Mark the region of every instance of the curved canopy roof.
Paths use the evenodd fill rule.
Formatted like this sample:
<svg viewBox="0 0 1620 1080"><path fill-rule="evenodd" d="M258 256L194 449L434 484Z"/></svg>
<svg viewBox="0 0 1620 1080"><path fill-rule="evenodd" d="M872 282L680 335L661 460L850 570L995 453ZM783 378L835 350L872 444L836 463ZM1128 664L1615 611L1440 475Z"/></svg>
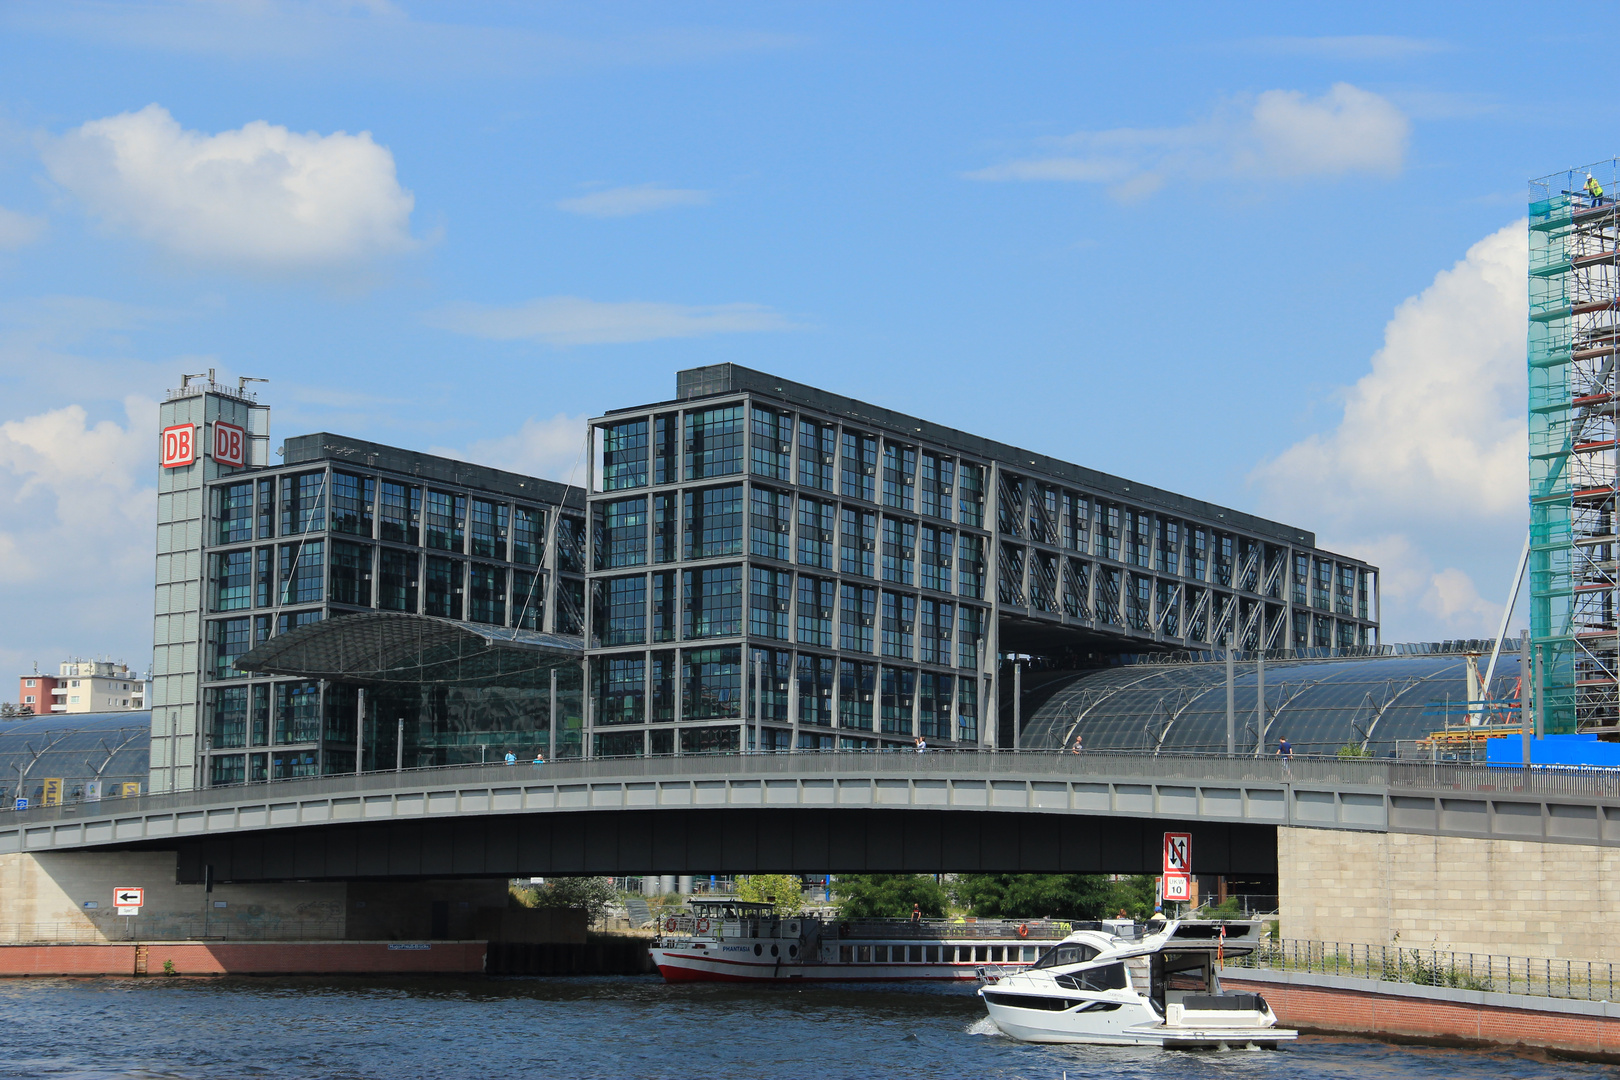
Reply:
<svg viewBox="0 0 1620 1080"><path fill-rule="evenodd" d="M391 612L371 612L341 616L301 627L275 637L237 659L236 668L262 674L289 675L355 683L525 686L548 682L551 668L579 662L583 655L583 638Z"/></svg>
<svg viewBox="0 0 1620 1080"><path fill-rule="evenodd" d="M38 799L44 778L63 778L68 801L81 797L84 781L100 778L106 795L113 794L112 784L135 781L144 785L148 778L151 712L143 711L102 714L57 714L0 722L0 797L9 808L21 777L24 796Z"/></svg>
<svg viewBox="0 0 1620 1080"><path fill-rule="evenodd" d="M1287 737L1299 752L1330 754L1353 742L1382 757L1395 751L1395 742L1422 738L1435 731L1466 722L1466 657L1461 654L1420 654L1313 660L1268 661L1265 665L1265 703L1270 721L1265 735L1269 752L1279 737ZM1225 663L1139 664L1079 674L1056 691L1032 713L1023 731L1022 745L1029 748L1066 746L1079 733L1086 749L1182 752L1224 752L1226 744ZM1257 675L1254 661L1237 663L1234 683L1236 740L1240 752L1253 752L1256 732ZM1516 702L1519 668L1517 655L1504 653L1498 661L1489 698ZM1479 659L1481 675L1488 661Z"/></svg>

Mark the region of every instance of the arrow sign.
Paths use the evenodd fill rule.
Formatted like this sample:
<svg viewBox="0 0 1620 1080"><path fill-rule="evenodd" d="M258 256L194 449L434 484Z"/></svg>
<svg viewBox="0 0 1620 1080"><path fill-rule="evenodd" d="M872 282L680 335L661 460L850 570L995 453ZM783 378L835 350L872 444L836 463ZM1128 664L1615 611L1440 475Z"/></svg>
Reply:
<svg viewBox="0 0 1620 1080"><path fill-rule="evenodd" d="M1165 832L1164 837L1164 850L1163 871L1164 875L1187 875L1191 874L1190 861L1190 853L1191 837L1189 833L1181 833Z"/></svg>
<svg viewBox="0 0 1620 1080"><path fill-rule="evenodd" d="M114 889L114 897L116 905L138 907L143 905L144 899L144 889L137 887L127 887Z"/></svg>

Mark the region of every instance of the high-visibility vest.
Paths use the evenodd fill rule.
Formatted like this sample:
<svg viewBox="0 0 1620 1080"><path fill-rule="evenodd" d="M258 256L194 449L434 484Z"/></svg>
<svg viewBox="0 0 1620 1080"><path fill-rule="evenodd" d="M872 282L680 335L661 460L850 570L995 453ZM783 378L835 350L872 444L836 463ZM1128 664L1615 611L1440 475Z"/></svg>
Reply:
<svg viewBox="0 0 1620 1080"><path fill-rule="evenodd" d="M1588 178L1586 185L1586 190L1594 197L1601 197L1603 194L1603 189L1600 183L1594 178Z"/></svg>

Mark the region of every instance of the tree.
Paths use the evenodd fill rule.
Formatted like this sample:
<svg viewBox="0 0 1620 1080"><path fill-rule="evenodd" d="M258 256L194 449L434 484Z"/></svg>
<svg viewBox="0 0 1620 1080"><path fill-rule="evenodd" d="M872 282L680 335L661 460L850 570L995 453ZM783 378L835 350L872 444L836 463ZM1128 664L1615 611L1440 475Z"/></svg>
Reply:
<svg viewBox="0 0 1620 1080"><path fill-rule="evenodd" d="M970 874L957 877L954 890L956 900L977 916L1014 919L1037 918L1069 918L1092 919L1106 917L1115 913L1108 906L1112 897L1111 882L1103 875Z"/></svg>
<svg viewBox="0 0 1620 1080"><path fill-rule="evenodd" d="M945 891L931 876L911 874L880 874L876 875L843 875L835 878L833 885L842 918L910 918L914 905L925 917L939 918L944 916L948 897Z"/></svg>
<svg viewBox="0 0 1620 1080"><path fill-rule="evenodd" d="M1157 892L1155 876L1150 875L1137 875L1110 882L1106 914L1114 916L1122 907L1131 918L1144 922L1153 912Z"/></svg>
<svg viewBox="0 0 1620 1080"><path fill-rule="evenodd" d="M588 925L594 924L603 917L608 908L619 902L619 894L608 877L560 877L548 879L542 886L529 891L529 901L525 906L540 908L566 908L584 910Z"/></svg>
<svg viewBox="0 0 1620 1080"><path fill-rule="evenodd" d="M748 875L737 879L736 894L739 900L775 904L775 914L781 916L797 915L803 908L802 883L798 876L778 874Z"/></svg>

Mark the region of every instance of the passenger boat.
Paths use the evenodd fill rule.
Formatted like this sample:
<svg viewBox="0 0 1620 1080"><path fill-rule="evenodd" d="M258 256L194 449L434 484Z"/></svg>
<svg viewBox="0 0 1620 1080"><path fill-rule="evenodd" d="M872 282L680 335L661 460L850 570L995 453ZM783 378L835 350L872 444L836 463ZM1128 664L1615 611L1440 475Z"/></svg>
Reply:
<svg viewBox="0 0 1620 1080"><path fill-rule="evenodd" d="M1042 920L825 920L813 917L778 917L770 904L716 900L690 902L687 911L663 918L650 953L666 981L880 981L923 980L969 982L996 973L1023 970L1074 929L1071 923Z"/></svg>
<svg viewBox="0 0 1620 1080"><path fill-rule="evenodd" d="M1169 922L1163 930L1137 940L1098 931L1072 933L1028 968L1012 973L979 990L992 1021L1008 1036L1027 1042L1125 1044L1184 1049L1272 1048L1298 1037L1296 1031L1277 1027L1277 1018L1261 995L1222 993L1219 972L1225 957L1247 954L1257 946L1258 923Z"/></svg>

